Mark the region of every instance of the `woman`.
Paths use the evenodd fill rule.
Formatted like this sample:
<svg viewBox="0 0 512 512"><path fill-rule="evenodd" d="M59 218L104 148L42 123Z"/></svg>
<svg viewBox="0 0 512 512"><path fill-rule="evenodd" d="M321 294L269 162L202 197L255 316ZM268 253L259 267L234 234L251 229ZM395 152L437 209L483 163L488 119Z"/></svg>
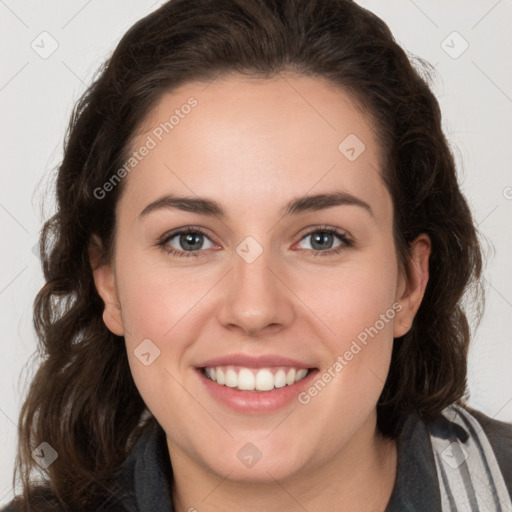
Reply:
<svg viewBox="0 0 512 512"><path fill-rule="evenodd" d="M21 413L18 468L24 484L23 495L5 510L205 511L316 510L363 511L506 510L512 506L512 426L473 410L465 402L469 326L460 298L470 287L479 292L482 259L475 226L457 181L454 162L441 128L441 116L437 100L379 18L349 0L207 0L172 0L131 27L75 109L57 182L58 209L41 234L45 285L35 300L35 325L46 357L34 379ZM29 478L34 468L43 471L47 481L39 484Z"/></svg>

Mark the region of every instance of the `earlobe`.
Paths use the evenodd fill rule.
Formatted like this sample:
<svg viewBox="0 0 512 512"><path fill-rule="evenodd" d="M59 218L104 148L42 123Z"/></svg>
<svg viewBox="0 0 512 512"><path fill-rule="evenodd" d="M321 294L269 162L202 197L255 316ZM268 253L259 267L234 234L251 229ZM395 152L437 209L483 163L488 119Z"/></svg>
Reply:
<svg viewBox="0 0 512 512"><path fill-rule="evenodd" d="M403 284L401 287L401 295L398 299L402 306L400 313L396 318L394 329L394 337L401 337L409 331L415 316L421 304L429 278L429 258L431 251L431 242L429 236L425 234L420 234L411 244L411 254L408 266L408 276L403 276Z"/></svg>
<svg viewBox="0 0 512 512"><path fill-rule="evenodd" d="M124 329L122 320L120 303L116 287L116 281L114 269L110 262L106 263L101 261L102 247L101 242L95 234L89 248L89 258L91 265L95 286L97 291L104 303L103 320L107 328L114 334L120 336L124 336Z"/></svg>

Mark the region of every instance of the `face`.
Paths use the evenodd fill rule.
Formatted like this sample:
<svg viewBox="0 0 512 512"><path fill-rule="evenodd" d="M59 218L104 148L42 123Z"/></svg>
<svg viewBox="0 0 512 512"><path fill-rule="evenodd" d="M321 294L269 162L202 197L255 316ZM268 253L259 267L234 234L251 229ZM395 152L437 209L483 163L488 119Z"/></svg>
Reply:
<svg viewBox="0 0 512 512"><path fill-rule="evenodd" d="M172 462L187 461L234 479L256 481L285 478L328 465L337 457L359 457L375 436L376 405L388 373L394 337L405 334L419 305L426 281L422 255L414 279L407 282L399 267L393 239L393 203L382 179L378 141L370 120L345 92L317 78L298 76L259 81L234 75L208 84L188 84L162 97L141 128L131 147L143 156L124 179L124 189L117 206L115 247L111 263L95 270L96 285L105 302L104 322L115 334L124 335L133 378L147 406L166 432Z"/></svg>

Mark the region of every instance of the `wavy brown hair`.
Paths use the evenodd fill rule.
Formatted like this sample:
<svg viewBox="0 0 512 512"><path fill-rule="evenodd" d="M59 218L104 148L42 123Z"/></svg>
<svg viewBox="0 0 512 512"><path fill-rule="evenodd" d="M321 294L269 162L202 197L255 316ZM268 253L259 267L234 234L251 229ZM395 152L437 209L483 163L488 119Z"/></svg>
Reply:
<svg viewBox="0 0 512 512"><path fill-rule="evenodd" d="M406 414L413 409L427 420L453 402L464 403L470 329L463 301L466 290L474 290L483 306L481 283L482 255L472 215L459 187L453 155L442 131L440 106L430 88L430 68L420 59L408 57L381 19L350 0L171 0L132 26L76 105L67 130L62 161L56 181L57 211L44 225L41 235L41 258L45 282L34 303L34 322L39 340L40 364L20 413L19 446L15 476L19 472L23 485L23 505L26 510L44 510L47 505L65 510L99 510L114 497L114 476L145 425L155 420L148 411L132 379L123 338L113 335L102 322L103 304L95 288L88 251L94 233L102 242L108 260L115 232L115 207L123 188L123 181L100 201L93 191L108 181L130 156L130 145L143 120L164 94L190 81L210 81L234 72L257 78L272 78L285 71L322 78L348 92L364 111L377 131L382 151L381 172L394 204L394 237L398 260L406 270L412 241L423 232L431 238L430 277L422 303L408 334L395 340L390 371L377 407L379 429L385 435L397 437ZM38 487L31 478L36 465L30 454L44 440L58 452L58 459L42 474L48 483Z"/></svg>

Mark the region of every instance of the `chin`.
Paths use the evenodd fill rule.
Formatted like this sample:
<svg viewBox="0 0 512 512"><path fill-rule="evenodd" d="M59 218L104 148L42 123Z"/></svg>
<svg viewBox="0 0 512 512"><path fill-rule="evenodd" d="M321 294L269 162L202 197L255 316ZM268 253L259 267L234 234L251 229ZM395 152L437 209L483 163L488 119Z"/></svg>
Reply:
<svg viewBox="0 0 512 512"><path fill-rule="evenodd" d="M265 439L268 435L268 431L258 436L249 436L239 437L217 446L214 452L207 453L199 450L204 450L204 446L200 447L197 454L201 456L203 467L209 467L211 471L224 477L228 475L230 481L258 484L275 483L275 479L279 481L292 478L301 472L307 464L309 459L305 453L306 447L301 447L301 442L309 437L302 432L298 434L294 443L288 431L285 438ZM311 450L311 443L308 443L307 450Z"/></svg>

